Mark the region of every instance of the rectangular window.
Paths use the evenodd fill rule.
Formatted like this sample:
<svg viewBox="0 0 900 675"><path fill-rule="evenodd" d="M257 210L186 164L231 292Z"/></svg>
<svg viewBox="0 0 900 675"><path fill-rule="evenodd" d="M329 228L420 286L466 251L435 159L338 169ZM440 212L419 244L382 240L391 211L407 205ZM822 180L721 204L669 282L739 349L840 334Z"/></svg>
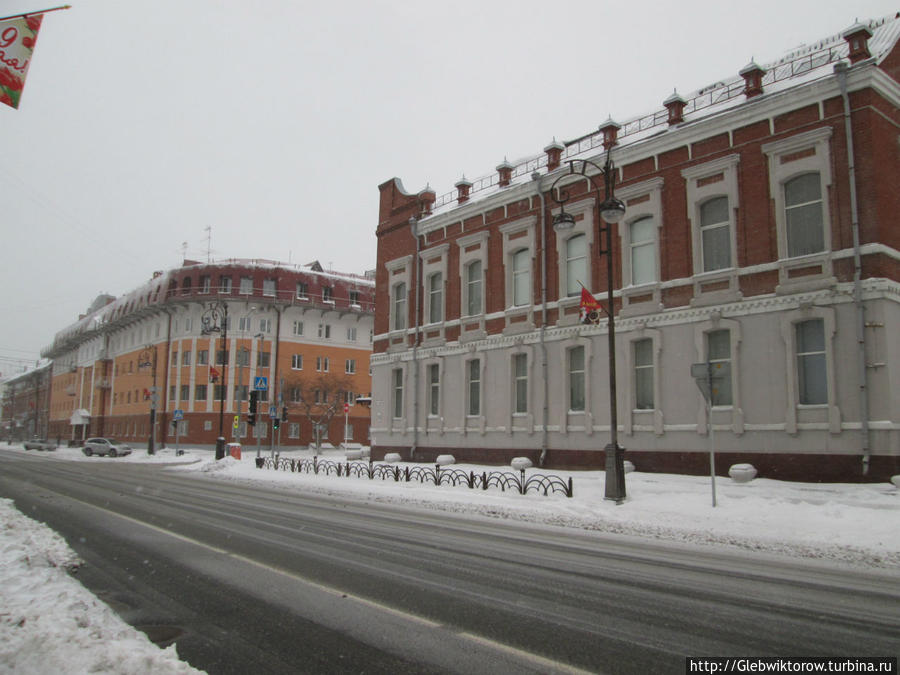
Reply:
<svg viewBox="0 0 900 675"><path fill-rule="evenodd" d="M731 267L731 239L728 206L728 198L723 196L712 199L702 204L700 208L700 235L703 265L703 271L707 272Z"/></svg>
<svg viewBox="0 0 900 675"><path fill-rule="evenodd" d="M356 374L356 359L349 359L345 361L345 374Z"/></svg>
<svg viewBox="0 0 900 675"><path fill-rule="evenodd" d="M241 332L246 332L251 330L251 317L240 317L238 323L238 330Z"/></svg>
<svg viewBox="0 0 900 675"><path fill-rule="evenodd" d="M173 368L177 366L178 362L178 352L177 350L173 350L171 357L171 363ZM130 368L131 364L129 362L129 372L131 372Z"/></svg>
<svg viewBox="0 0 900 675"><path fill-rule="evenodd" d="M297 282L296 287L296 295L297 299L306 300L308 299L308 284L304 282Z"/></svg>
<svg viewBox="0 0 900 675"><path fill-rule="evenodd" d="M480 359L471 359L467 365L467 389L468 397L467 414L470 416L477 416L481 414L480 396L481 392Z"/></svg>
<svg viewBox="0 0 900 675"><path fill-rule="evenodd" d="M232 278L229 276L221 276L220 279L220 286L219 284L220 293L225 294L230 294L232 291Z"/></svg>
<svg viewBox="0 0 900 675"><path fill-rule="evenodd" d="M244 401L248 400L249 396L249 385L238 385L234 387L234 394L235 400L240 401Z"/></svg>
<svg viewBox="0 0 900 675"><path fill-rule="evenodd" d="M439 271L429 276L428 286L429 298L429 323L433 324L443 321L443 276Z"/></svg>
<svg viewBox="0 0 900 675"><path fill-rule="evenodd" d="M322 339L330 339L331 335L331 328L330 324L318 324L318 337Z"/></svg>
<svg viewBox="0 0 900 675"><path fill-rule="evenodd" d="M190 397L190 384L184 384L180 386L180 401L188 401Z"/></svg>
<svg viewBox="0 0 900 675"><path fill-rule="evenodd" d="M270 333L272 330L272 320L268 318L262 318L259 322L259 332L264 333Z"/></svg>
<svg viewBox="0 0 900 675"><path fill-rule="evenodd" d="M392 372L392 404L393 416L395 419L403 417L403 384L402 369L394 369Z"/></svg>
<svg viewBox="0 0 900 675"><path fill-rule="evenodd" d="M512 302L513 306L522 306L531 304L531 257L529 249L522 249L513 254L512 259L512 281L513 289Z"/></svg>
<svg viewBox="0 0 900 675"><path fill-rule="evenodd" d="M352 289L349 293L349 301L351 306L358 307L360 304L360 292Z"/></svg>
<svg viewBox="0 0 900 675"><path fill-rule="evenodd" d="M203 384L202 385L198 384L199 385L195 385L194 394L194 401L206 401L207 397L207 385Z"/></svg>
<svg viewBox="0 0 900 675"><path fill-rule="evenodd" d="M270 367L270 352L261 352L257 352L257 364L256 364L258 368L266 368Z"/></svg>
<svg viewBox="0 0 900 675"><path fill-rule="evenodd" d="M467 316L472 316L481 314L483 310L482 293L482 265L480 259L469 264L466 268L466 306Z"/></svg>
<svg viewBox="0 0 900 675"><path fill-rule="evenodd" d="M216 365L224 365L227 360L227 355L225 351L220 349L216 351Z"/></svg>
<svg viewBox="0 0 900 675"><path fill-rule="evenodd" d="M347 341L351 342L355 342L357 339L357 327L349 327L347 330Z"/></svg>
<svg viewBox="0 0 900 675"><path fill-rule="evenodd" d="M302 403L302 391L300 387L294 386L289 391L289 398L292 403Z"/></svg>
<svg viewBox="0 0 900 675"><path fill-rule="evenodd" d="M273 279L264 279L263 284L263 296L274 297L276 296L276 281Z"/></svg>
<svg viewBox="0 0 900 675"><path fill-rule="evenodd" d="M827 404L828 398L824 320L820 319L813 319L796 324L796 348L797 368L799 403L805 405L820 405Z"/></svg>
<svg viewBox="0 0 900 675"><path fill-rule="evenodd" d="M237 361L236 365L245 367L249 366L250 360L250 351L244 347L238 349L236 361Z"/></svg>
<svg viewBox="0 0 900 675"><path fill-rule="evenodd" d="M329 357L316 357L316 370L320 372L329 372L330 362Z"/></svg>
<svg viewBox="0 0 900 675"><path fill-rule="evenodd" d="M288 437L292 439L299 439L300 433L300 423L293 422L288 424Z"/></svg>
<svg viewBox="0 0 900 675"><path fill-rule="evenodd" d="M213 388L213 401L222 401L225 390L222 384L215 384Z"/></svg>
<svg viewBox="0 0 900 675"><path fill-rule="evenodd" d="M430 364L427 371L428 381L428 404L429 415L434 416L439 416L440 390L440 371L439 364Z"/></svg>
<svg viewBox="0 0 900 675"><path fill-rule="evenodd" d="M189 366L191 363L191 359L192 351L182 351L182 366Z"/></svg>
<svg viewBox="0 0 900 675"><path fill-rule="evenodd" d="M302 370L303 364L303 354L292 354L292 362L291 367L295 370Z"/></svg>
<svg viewBox="0 0 900 675"><path fill-rule="evenodd" d="M635 408L639 410L649 410L654 409L654 381L652 340L647 338L633 342L634 379L635 385Z"/></svg>
<svg viewBox="0 0 900 675"><path fill-rule="evenodd" d="M731 406L733 402L732 395L731 352L730 332L727 328L706 333L708 358L710 364L722 363L729 365L725 370L728 374L713 382L711 401L712 406Z"/></svg>
<svg viewBox="0 0 900 675"><path fill-rule="evenodd" d="M801 175L784 183L785 215L788 257L796 257L820 252L825 250L823 220L823 210L820 174L816 172Z"/></svg>
<svg viewBox="0 0 900 675"><path fill-rule="evenodd" d="M630 225L630 236L632 284L637 285L656 281L656 241L655 232L656 228L652 217L643 217Z"/></svg>
<svg viewBox="0 0 900 675"><path fill-rule="evenodd" d="M252 294L253 290L253 282L251 277L241 277L240 282L239 293L244 295L248 295Z"/></svg>
<svg viewBox="0 0 900 675"><path fill-rule="evenodd" d="M322 298L323 302L328 303L334 303L334 291L333 287L323 286L322 289Z"/></svg>
<svg viewBox="0 0 900 675"><path fill-rule="evenodd" d="M407 292L405 283L398 283L393 288L392 308L393 312L393 319L392 326L393 330L402 330L406 328L407 316Z"/></svg>
<svg viewBox="0 0 900 675"><path fill-rule="evenodd" d="M584 234L579 234L569 238L566 242L566 284L567 296L571 297L581 295L581 283L590 283L587 271L587 241Z"/></svg>
<svg viewBox="0 0 900 675"><path fill-rule="evenodd" d="M515 354L513 357L513 367L514 413L523 414L528 412L528 395L527 354Z"/></svg>
<svg viewBox="0 0 900 675"><path fill-rule="evenodd" d="M208 350L198 350L197 355L197 365L208 365Z"/></svg>
<svg viewBox="0 0 900 675"><path fill-rule="evenodd" d="M302 336L304 333L304 325L303 321L297 321L293 321L292 330L293 335L298 336Z"/></svg>
<svg viewBox="0 0 900 675"><path fill-rule="evenodd" d="M200 285L199 292L205 294L210 293L211 285L211 279L210 275L200 276Z"/></svg>
<svg viewBox="0 0 900 675"><path fill-rule="evenodd" d="M568 355L569 402L569 410L572 412L583 412L585 409L585 352L583 346L578 346L569 350Z"/></svg>

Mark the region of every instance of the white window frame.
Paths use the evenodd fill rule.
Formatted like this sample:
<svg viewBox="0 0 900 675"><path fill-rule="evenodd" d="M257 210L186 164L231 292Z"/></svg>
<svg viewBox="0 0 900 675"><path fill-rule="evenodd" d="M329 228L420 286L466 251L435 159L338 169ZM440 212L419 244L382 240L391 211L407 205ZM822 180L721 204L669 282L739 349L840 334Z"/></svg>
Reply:
<svg viewBox="0 0 900 675"><path fill-rule="evenodd" d="M832 130L830 126L816 129L762 145L762 151L768 158L770 197L774 202L779 274L779 287L775 290L785 292L795 292L820 288L832 284L834 280L831 257L832 247L832 220L830 210L830 188L832 184L830 145ZM791 179L807 173L819 173L822 202L823 251L794 258L788 256L787 227L784 187ZM802 274L792 275L793 270L804 269Z"/></svg>
<svg viewBox="0 0 900 675"><path fill-rule="evenodd" d="M272 297L276 296L276 279L263 279L263 290L262 292L263 296Z"/></svg>
<svg viewBox="0 0 900 675"><path fill-rule="evenodd" d="M624 316L644 313L661 308L661 290L660 235L663 225L661 193L664 185L664 179L660 177L616 189L616 197L626 203L625 218L616 226L621 250L620 260L623 286L621 293L623 305L621 312ZM654 258L655 264L654 281L638 285L634 283L631 255L631 224L647 217L652 217L655 228ZM605 246L605 241L600 243Z"/></svg>
<svg viewBox="0 0 900 675"><path fill-rule="evenodd" d="M252 295L253 291L253 281L252 277L242 276L240 279L239 294L244 295Z"/></svg>
<svg viewBox="0 0 900 675"><path fill-rule="evenodd" d="M296 354L292 354L292 358L291 367L294 370L303 370L303 355L295 353Z"/></svg>

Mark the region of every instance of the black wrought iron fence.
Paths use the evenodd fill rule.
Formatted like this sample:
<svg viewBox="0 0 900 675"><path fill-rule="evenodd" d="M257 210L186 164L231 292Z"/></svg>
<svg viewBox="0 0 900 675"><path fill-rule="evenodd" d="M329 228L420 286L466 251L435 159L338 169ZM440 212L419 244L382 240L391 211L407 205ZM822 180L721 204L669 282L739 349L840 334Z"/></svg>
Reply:
<svg viewBox="0 0 900 675"><path fill-rule="evenodd" d="M565 479L556 475L533 472L526 476L526 468L516 471L490 471L476 472L435 464L434 468L419 465L407 466L369 461L339 461L314 458L295 458L276 456L257 459L258 468L340 477L366 478L376 480L440 485L465 486L471 489L481 489L498 488L502 491L514 491L524 495L533 492L547 496L553 493L560 493L570 498L574 495L572 477Z"/></svg>

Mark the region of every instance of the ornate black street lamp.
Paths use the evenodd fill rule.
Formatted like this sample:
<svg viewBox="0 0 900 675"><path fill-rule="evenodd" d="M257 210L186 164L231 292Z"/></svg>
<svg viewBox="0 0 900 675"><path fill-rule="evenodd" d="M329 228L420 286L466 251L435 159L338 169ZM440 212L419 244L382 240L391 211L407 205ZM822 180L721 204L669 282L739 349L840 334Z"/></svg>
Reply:
<svg viewBox="0 0 900 675"><path fill-rule="evenodd" d="M560 205L560 213L554 217L553 226L558 233L574 228L575 220L571 214L565 212L564 205L571 198L564 185L557 190L557 184L575 174L589 181L597 192L600 213L599 234L605 234L605 248L601 248L599 255L606 255L607 267L607 301L609 396L611 436L610 442L605 448L605 498L622 504L626 497L624 463L624 449L618 443L616 368L612 244L612 226L621 221L625 213L625 204L614 197L615 169L608 151L605 165L601 167L589 160L568 160L569 171L558 177L551 186L550 193L555 202ZM604 196L600 202L600 186L596 179L599 175L603 177ZM596 173L586 173L592 168Z"/></svg>
<svg viewBox="0 0 900 675"><path fill-rule="evenodd" d="M152 372L152 386L150 389L150 432L148 440L148 454L151 455L155 454L155 438L156 416L157 406L159 399L156 382L157 374L157 350L155 346L148 345L138 356L138 368L151 368Z"/></svg>
<svg viewBox="0 0 900 675"><path fill-rule="evenodd" d="M223 352L219 405L219 418L218 437L216 441L216 459L223 459L225 455L224 416L224 405L227 383L226 379L228 356L227 334L228 314L227 304L222 301L213 301L201 316L201 335L210 335L219 332L222 336L222 354ZM213 349L214 361L217 350Z"/></svg>

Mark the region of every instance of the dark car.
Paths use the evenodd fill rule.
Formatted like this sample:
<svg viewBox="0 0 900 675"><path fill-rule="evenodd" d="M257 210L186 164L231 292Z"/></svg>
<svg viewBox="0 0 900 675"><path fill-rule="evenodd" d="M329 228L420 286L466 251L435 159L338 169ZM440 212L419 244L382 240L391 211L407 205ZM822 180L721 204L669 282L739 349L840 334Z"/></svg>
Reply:
<svg viewBox="0 0 900 675"><path fill-rule="evenodd" d="M132 450L130 446L120 441L110 438L95 437L85 440L82 450L86 456L101 455L112 457L122 456L131 454Z"/></svg>

